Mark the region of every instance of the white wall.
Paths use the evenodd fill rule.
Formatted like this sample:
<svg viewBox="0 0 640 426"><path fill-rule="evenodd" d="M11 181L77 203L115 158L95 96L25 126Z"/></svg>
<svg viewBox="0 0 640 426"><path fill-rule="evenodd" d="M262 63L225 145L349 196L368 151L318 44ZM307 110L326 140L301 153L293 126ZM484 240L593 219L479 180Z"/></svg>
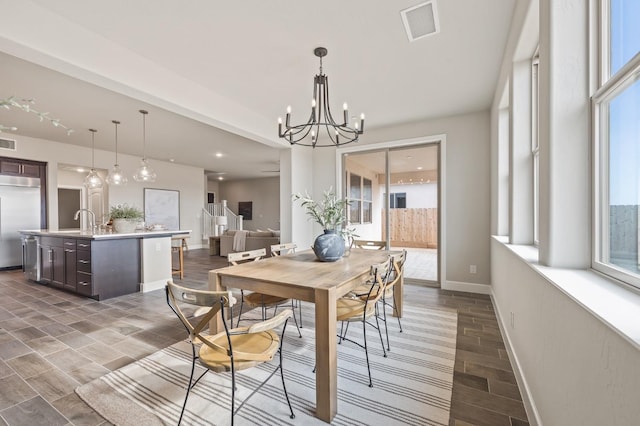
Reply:
<svg viewBox="0 0 640 426"><path fill-rule="evenodd" d="M445 163L442 167L446 184L444 199L446 212L444 255L447 282L441 283L443 288L459 289L470 291L488 292L490 280L490 248L489 244L490 232L490 148L489 111L483 111L468 114L412 123L389 128L371 129L366 132L359 143L364 147L368 144L402 140L442 134L446 134L446 152ZM326 173L317 172L313 175L326 181L326 176L335 168L335 153L332 153L334 159L325 167ZM470 264L477 265L477 274L468 273ZM329 161L326 157L322 157L322 161L316 161L316 167ZM326 183L335 185L335 180Z"/></svg>
<svg viewBox="0 0 640 426"><path fill-rule="evenodd" d="M224 181L219 184L219 200L227 200L227 207L238 215L238 203L252 201L252 219L248 220L244 218L243 225L244 229L249 230L280 229L280 179L277 177L267 177L259 179L238 180L226 182Z"/></svg>
<svg viewBox="0 0 640 426"><path fill-rule="evenodd" d="M531 424L599 426L604 425L636 425L640 418L640 406L638 402L640 391L640 350L544 277L506 245L498 241L493 241L491 251L493 300L507 344L512 350L510 357L515 370L520 374L520 382L523 398L530 397L529 420ZM512 311L514 316L513 327L510 318Z"/></svg>
<svg viewBox="0 0 640 426"><path fill-rule="evenodd" d="M108 197L110 205L125 203L143 209L143 188L180 190L180 229L192 230L188 244L190 248L198 248L202 246L201 236L202 230L201 217L204 204L203 194L205 193L204 169L149 159L158 176L156 183L146 184L135 182L132 177L139 164L139 158L118 153L118 162L130 179L128 185L123 187L109 187ZM59 182L58 166L60 163L90 166L91 150L83 147L16 135L11 137L17 141L17 151L2 151L3 156L47 162L47 171L48 227L55 230L58 226L58 210L57 189ZM100 150L95 151L95 167L102 169L111 169L114 159L114 153ZM70 178L61 175L61 184L68 183Z"/></svg>
<svg viewBox="0 0 640 426"><path fill-rule="evenodd" d="M438 189L437 183L423 183L425 184L405 185L391 185L391 193L406 193L406 208L438 208L437 188ZM384 195L381 193L381 202L384 202Z"/></svg>

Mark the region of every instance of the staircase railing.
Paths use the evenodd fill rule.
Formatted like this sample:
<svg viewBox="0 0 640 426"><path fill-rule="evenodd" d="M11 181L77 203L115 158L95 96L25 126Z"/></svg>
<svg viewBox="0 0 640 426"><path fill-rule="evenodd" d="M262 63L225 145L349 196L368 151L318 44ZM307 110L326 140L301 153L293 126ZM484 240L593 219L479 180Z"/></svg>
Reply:
<svg viewBox="0 0 640 426"><path fill-rule="evenodd" d="M227 218L227 224L225 229L230 230L243 230L243 215L237 215L231 210L227 206L226 200L224 200L220 203L208 203L204 209L203 207L203 227L202 225L203 233L203 239L207 239L211 236L215 236L219 235L218 225L216 223L216 217L220 217L223 216Z"/></svg>

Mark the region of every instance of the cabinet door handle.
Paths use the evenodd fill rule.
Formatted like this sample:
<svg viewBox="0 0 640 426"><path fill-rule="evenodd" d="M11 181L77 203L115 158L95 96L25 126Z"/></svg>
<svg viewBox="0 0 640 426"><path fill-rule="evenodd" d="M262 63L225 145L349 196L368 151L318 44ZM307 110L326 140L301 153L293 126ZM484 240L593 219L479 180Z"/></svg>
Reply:
<svg viewBox="0 0 640 426"><path fill-rule="evenodd" d="M83 286L88 286L89 284L88 282L80 281L79 284Z"/></svg>
<svg viewBox="0 0 640 426"><path fill-rule="evenodd" d="M49 249L48 254L48 262L53 262L53 250Z"/></svg>
<svg viewBox="0 0 640 426"><path fill-rule="evenodd" d="M72 249L71 249L65 249L65 253L66 252L72 253L76 251Z"/></svg>
<svg viewBox="0 0 640 426"><path fill-rule="evenodd" d="M89 244L78 243L78 246L85 248L88 248L89 246Z"/></svg>
<svg viewBox="0 0 640 426"><path fill-rule="evenodd" d="M77 262L85 264L89 264L91 262L87 260L80 260Z"/></svg>

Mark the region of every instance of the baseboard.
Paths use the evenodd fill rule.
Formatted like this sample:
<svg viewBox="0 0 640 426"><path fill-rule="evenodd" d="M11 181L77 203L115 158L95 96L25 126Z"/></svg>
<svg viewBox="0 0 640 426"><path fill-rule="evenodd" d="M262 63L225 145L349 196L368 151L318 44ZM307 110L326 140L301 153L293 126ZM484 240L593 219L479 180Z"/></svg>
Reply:
<svg viewBox="0 0 640 426"><path fill-rule="evenodd" d="M165 280L149 281L151 282L141 283L140 286L140 292L148 292L164 288L168 280L164 279Z"/></svg>
<svg viewBox="0 0 640 426"><path fill-rule="evenodd" d="M504 322L498 305L495 300L493 292L491 292L490 296L493 304L499 328L502 335L506 350L508 354L516 380L518 384L529 423L532 426L538 426L542 424L534 402L527 382L523 374L518 358L513 349L508 332L507 326Z"/></svg>
<svg viewBox="0 0 640 426"><path fill-rule="evenodd" d="M491 294L491 286L487 284L470 283L464 282L451 281L447 280L443 284L441 288L444 290L448 290L466 292L480 294Z"/></svg>

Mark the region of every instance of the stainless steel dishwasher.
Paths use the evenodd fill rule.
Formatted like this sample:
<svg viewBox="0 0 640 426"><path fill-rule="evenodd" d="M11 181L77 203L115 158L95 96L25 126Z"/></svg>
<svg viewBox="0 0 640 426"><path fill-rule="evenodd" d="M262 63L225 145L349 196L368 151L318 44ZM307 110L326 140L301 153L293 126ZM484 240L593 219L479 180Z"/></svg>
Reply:
<svg viewBox="0 0 640 426"><path fill-rule="evenodd" d="M38 252L38 240L36 236L32 235L22 235L23 261L23 271L27 279L34 281L38 281L40 280L38 263L39 265Z"/></svg>

